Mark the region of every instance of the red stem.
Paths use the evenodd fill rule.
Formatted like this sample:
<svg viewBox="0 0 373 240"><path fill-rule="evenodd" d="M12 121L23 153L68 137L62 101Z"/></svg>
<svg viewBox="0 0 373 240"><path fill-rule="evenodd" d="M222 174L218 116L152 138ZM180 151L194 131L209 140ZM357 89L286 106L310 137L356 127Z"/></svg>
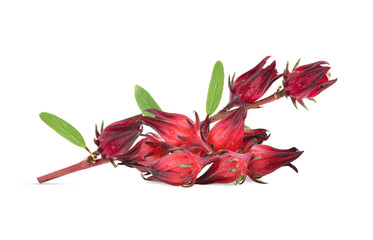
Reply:
<svg viewBox="0 0 373 240"><path fill-rule="evenodd" d="M110 162L111 161L104 161L101 159L96 160L94 161L85 159L85 160L82 161L78 163L62 169L45 175L38 178L36 179L40 182L38 183L43 183L56 178L66 175L71 173L89 168L100 165Z"/></svg>
<svg viewBox="0 0 373 240"><path fill-rule="evenodd" d="M250 109L255 108L262 105L272 102L279 99L280 98L285 96L285 91L284 89L280 91L279 91L268 97L254 103L245 109Z"/></svg>
<svg viewBox="0 0 373 240"><path fill-rule="evenodd" d="M255 108L260 106L274 101L279 99L280 98L285 96L285 92L284 89L268 97L258 101L246 107L247 110ZM210 121L213 122L217 121L227 116L235 110L225 111L222 110L213 116L211 116ZM224 110L226 109L225 107Z"/></svg>

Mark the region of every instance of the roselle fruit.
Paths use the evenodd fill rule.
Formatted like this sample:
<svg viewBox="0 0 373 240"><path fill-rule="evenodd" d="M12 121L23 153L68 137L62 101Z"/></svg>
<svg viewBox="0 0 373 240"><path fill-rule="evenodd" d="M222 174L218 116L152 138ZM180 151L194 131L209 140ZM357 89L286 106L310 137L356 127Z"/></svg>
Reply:
<svg viewBox="0 0 373 240"><path fill-rule="evenodd" d="M241 145L243 140L244 130L244 123L246 116L246 110L243 106L235 110L229 115L219 121L210 131L207 136L207 144L214 147L212 148L216 151L223 149L234 151L238 150Z"/></svg>
<svg viewBox="0 0 373 240"><path fill-rule="evenodd" d="M228 183L235 182L241 184L246 180L248 161L254 156L250 153L246 154L242 154L226 150L224 150L220 153L218 158L204 174L197 179L196 183L199 184L224 183Z"/></svg>
<svg viewBox="0 0 373 240"><path fill-rule="evenodd" d="M96 138L94 141L98 147L98 151L101 155L104 160L111 160L115 157L122 154L126 153L131 147L139 135L142 131L142 123L140 119L141 114L136 116L132 117L113 123L108 126L100 133L96 130Z"/></svg>
<svg viewBox="0 0 373 240"><path fill-rule="evenodd" d="M125 165L129 167L134 167L143 172L147 171L147 168L151 167L158 159L168 154L173 147L173 146L164 141L159 135L153 133L149 133L126 153L121 155L117 156L115 160L120 161L119 165Z"/></svg>
<svg viewBox="0 0 373 240"><path fill-rule="evenodd" d="M254 181L261 183L264 183L258 179L262 178L261 177L271 173L279 168L283 166L288 166L297 172L298 170L290 163L296 159L304 152L299 150L296 148L292 148L283 150L274 148L267 145L256 145L251 148L250 153L254 155L250 161L249 160L247 171L248 169L248 176Z"/></svg>
<svg viewBox="0 0 373 240"><path fill-rule="evenodd" d="M329 75L328 71L330 70L330 66L321 66L324 65L328 65L328 62L324 61L320 61L297 67L291 72L289 72L288 67L285 71L283 84L286 95L290 97L296 107L296 102L300 103L303 107L307 108L304 103L302 99L312 99L318 95L323 91L328 88L335 83L338 79L329 80Z"/></svg>
<svg viewBox="0 0 373 240"><path fill-rule="evenodd" d="M251 148L255 145L262 144L263 142L264 141L268 139L270 135L266 133L268 133L269 132L265 129L254 129L250 130L245 130L243 134L243 137L241 145L238 151L239 152L245 153L249 152Z"/></svg>
<svg viewBox="0 0 373 240"><path fill-rule="evenodd" d="M198 114L195 114L196 118L196 124L189 118L182 114L170 113L165 112L153 109L148 109L147 111L155 115L154 119L153 117L142 116L141 119L145 125L149 126L155 130L164 140L175 147L189 148L188 149L198 148L206 152L210 152L211 150L209 146L204 142L201 136L200 125Z"/></svg>
<svg viewBox="0 0 373 240"><path fill-rule="evenodd" d="M163 182L171 185L184 186L192 186L195 182L198 174L202 169L202 168L216 159L212 158L201 158L196 155L185 149L176 149L173 153L161 158L155 163L153 167L149 168L147 172L149 172L151 176L145 178L146 180Z"/></svg>
<svg viewBox="0 0 373 240"><path fill-rule="evenodd" d="M236 80L232 80L229 84L230 93L230 105L235 106L245 104L252 104L263 96L269 88L276 80L283 75L278 75L276 68L276 61L273 61L270 65L265 68L262 68L265 64L269 57L269 56L262 60L259 64L252 69L238 77Z"/></svg>

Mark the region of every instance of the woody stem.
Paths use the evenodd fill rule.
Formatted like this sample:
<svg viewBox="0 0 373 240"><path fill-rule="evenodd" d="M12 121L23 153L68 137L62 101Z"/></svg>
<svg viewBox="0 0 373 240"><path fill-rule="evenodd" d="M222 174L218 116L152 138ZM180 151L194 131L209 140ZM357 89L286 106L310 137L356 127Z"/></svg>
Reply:
<svg viewBox="0 0 373 240"><path fill-rule="evenodd" d="M40 182L38 183L43 183L62 176L78 171L82 170L96 166L104 164L109 162L110 161L105 161L101 159L96 160L92 161L92 159L88 158L90 159L86 159L78 163L62 169L56 171L42 176L36 179Z"/></svg>
<svg viewBox="0 0 373 240"><path fill-rule="evenodd" d="M284 89L282 90L277 92L268 97L258 101L252 104L245 107L247 110L251 109L256 108L265 104L272 102L281 98L285 96L285 92ZM221 111L214 115L210 117L210 121L213 122L217 121L227 116L233 112L233 110L228 111L228 110L224 111ZM225 107L224 109L226 109Z"/></svg>

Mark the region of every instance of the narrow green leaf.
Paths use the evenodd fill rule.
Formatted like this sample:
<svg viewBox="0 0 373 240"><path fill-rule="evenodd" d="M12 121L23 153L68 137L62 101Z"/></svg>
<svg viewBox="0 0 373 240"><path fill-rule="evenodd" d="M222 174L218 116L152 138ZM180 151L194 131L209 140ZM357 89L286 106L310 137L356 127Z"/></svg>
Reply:
<svg viewBox="0 0 373 240"><path fill-rule="evenodd" d="M206 113L211 115L218 108L222 95L223 91L224 79L224 70L222 62L218 61L217 61L214 66L209 86L207 98L206 103Z"/></svg>
<svg viewBox="0 0 373 240"><path fill-rule="evenodd" d="M138 85L135 85L135 95L136 101L140 109L146 117L147 116L154 117L154 115L148 112L145 111L148 109L153 109L162 110L153 98L145 89Z"/></svg>
<svg viewBox="0 0 373 240"><path fill-rule="evenodd" d="M71 142L72 143L80 147L85 148L86 148L86 145L84 140L82 136L74 127L64 120L52 114L45 112L43 112L39 114L39 115L42 121L45 123L54 130L60 135Z"/></svg>
<svg viewBox="0 0 373 240"><path fill-rule="evenodd" d="M245 125L244 129L247 130L252 130L250 127Z"/></svg>

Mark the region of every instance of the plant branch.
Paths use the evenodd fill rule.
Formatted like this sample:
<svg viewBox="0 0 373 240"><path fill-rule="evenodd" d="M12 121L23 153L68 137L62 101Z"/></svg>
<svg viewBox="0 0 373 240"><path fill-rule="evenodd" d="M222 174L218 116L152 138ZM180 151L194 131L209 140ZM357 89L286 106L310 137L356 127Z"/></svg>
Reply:
<svg viewBox="0 0 373 240"><path fill-rule="evenodd" d="M38 178L37 179L39 183L43 183L62 176L78 171L97 166L110 162L111 161L105 161L101 159L93 160L89 156L88 158L78 163L62 169L56 171L45 175Z"/></svg>
<svg viewBox="0 0 373 240"><path fill-rule="evenodd" d="M246 108L247 110L259 107L259 106L272 102L281 98L285 96L285 92L284 89L282 90L277 92L268 97L258 101L250 105L246 106ZM214 115L210 117L210 121L213 122L217 121L227 116L233 112L235 110L232 110L228 111L225 106L224 111L223 110Z"/></svg>

